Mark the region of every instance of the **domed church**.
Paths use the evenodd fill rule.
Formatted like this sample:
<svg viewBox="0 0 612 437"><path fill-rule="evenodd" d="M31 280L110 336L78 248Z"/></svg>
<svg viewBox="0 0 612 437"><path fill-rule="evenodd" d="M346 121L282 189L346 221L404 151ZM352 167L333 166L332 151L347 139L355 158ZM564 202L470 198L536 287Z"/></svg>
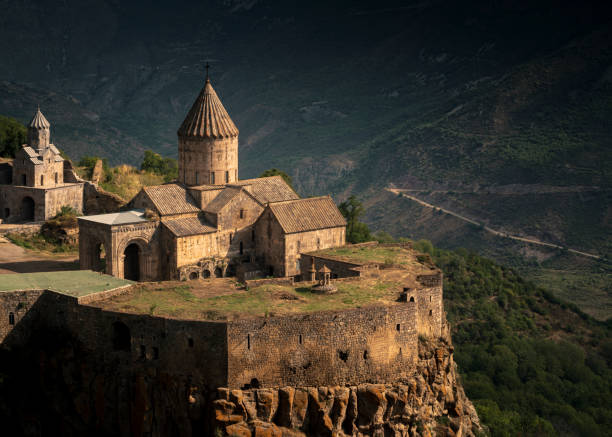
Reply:
<svg viewBox="0 0 612 437"><path fill-rule="evenodd" d="M257 277L275 276L280 277L297 276L301 274L300 253L345 245L346 222L330 196L300 198L280 176L240 180L238 168L238 143L239 131L221 102L207 76L205 84L178 131L178 180L167 184L145 187L129 202L127 210L115 213L79 217L79 246L80 268L101 271L122 278L144 281L236 276L242 280Z"/></svg>

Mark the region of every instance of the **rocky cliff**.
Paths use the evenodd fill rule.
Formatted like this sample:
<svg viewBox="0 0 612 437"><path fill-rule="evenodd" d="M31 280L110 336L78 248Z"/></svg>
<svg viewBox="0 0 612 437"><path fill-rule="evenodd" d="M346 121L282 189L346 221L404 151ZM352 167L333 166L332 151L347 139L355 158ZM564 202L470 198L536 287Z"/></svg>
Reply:
<svg viewBox="0 0 612 437"><path fill-rule="evenodd" d="M447 335L436 341L421 340L419 346L419 361L413 377L402 384L389 385L381 384L369 384L347 387L289 387L240 390L217 389L216 399L211 402L214 415L212 421L216 433L239 436L304 436L308 435L327 436L393 436L444 435L471 436L481 431L478 416L457 378L456 366L453 360L453 347ZM191 403L198 404L197 393L192 393L189 399Z"/></svg>

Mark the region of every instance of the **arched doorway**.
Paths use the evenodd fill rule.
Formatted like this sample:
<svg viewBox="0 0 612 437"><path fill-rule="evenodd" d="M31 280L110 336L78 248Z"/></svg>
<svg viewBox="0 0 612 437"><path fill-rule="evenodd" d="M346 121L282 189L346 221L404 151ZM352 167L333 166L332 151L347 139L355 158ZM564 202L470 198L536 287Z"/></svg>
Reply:
<svg viewBox="0 0 612 437"><path fill-rule="evenodd" d="M35 205L34 201L31 197L27 196L22 199L21 210L22 214L21 215L23 220L28 221L34 221Z"/></svg>
<svg viewBox="0 0 612 437"><path fill-rule="evenodd" d="M92 270L99 272L104 272L106 268L106 256L105 247L103 243L99 243L94 246L93 259L93 265Z"/></svg>
<svg viewBox="0 0 612 437"><path fill-rule="evenodd" d="M214 271L215 277L219 278L222 277L222 271L220 267L216 267Z"/></svg>
<svg viewBox="0 0 612 437"><path fill-rule="evenodd" d="M202 272L202 277L205 278L210 278L211 274L209 270L205 269Z"/></svg>
<svg viewBox="0 0 612 437"><path fill-rule="evenodd" d="M118 321L113 323L112 327L113 329L113 336L112 340L113 344L113 349L117 351L131 351L131 336L129 328L123 323Z"/></svg>
<svg viewBox="0 0 612 437"><path fill-rule="evenodd" d="M129 280L138 281L140 280L140 249L138 245L134 243L127 246L124 252L124 278Z"/></svg>

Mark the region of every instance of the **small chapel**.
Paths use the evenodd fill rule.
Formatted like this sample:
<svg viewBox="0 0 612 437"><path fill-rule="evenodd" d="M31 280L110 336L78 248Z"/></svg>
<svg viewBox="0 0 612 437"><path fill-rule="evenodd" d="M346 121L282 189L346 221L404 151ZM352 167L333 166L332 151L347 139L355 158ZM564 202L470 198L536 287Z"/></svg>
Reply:
<svg viewBox="0 0 612 437"><path fill-rule="evenodd" d="M143 188L121 212L79 217L79 248L80 268L101 271L117 277L138 281L183 280L213 277L237 276L242 279L271 276L288 277L301 275L300 254L345 245L346 222L330 196L302 198L279 176L240 180L238 168L238 130L217 95L207 75L205 84L178 131L178 179L171 183Z"/></svg>

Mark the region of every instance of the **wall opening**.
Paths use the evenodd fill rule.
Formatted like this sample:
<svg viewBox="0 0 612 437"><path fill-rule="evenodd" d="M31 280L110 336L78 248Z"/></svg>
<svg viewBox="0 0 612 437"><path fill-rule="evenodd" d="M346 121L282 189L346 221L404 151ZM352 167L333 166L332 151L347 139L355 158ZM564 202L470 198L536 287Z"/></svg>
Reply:
<svg viewBox="0 0 612 437"><path fill-rule="evenodd" d="M410 298L410 302L415 302L415 300L414 296L411 296Z"/></svg>
<svg viewBox="0 0 612 437"><path fill-rule="evenodd" d="M188 346L189 348L193 348L194 346L194 342L193 338L188 338Z"/></svg>
<svg viewBox="0 0 612 437"><path fill-rule="evenodd" d="M140 249L138 245L134 243L127 246L124 252L124 278L129 280L138 281L140 280Z"/></svg>
<svg viewBox="0 0 612 437"><path fill-rule="evenodd" d="M252 229L251 232L251 239L253 243L255 240L255 229Z"/></svg>
<svg viewBox="0 0 612 437"><path fill-rule="evenodd" d="M432 302L432 296L430 296L430 302Z"/></svg>
<svg viewBox="0 0 612 437"><path fill-rule="evenodd" d="M58 184L59 180L59 177L57 171L54 176L55 180L55 184Z"/></svg>
<svg viewBox="0 0 612 437"><path fill-rule="evenodd" d="M215 173L213 172L211 172L210 176L210 180L211 184L215 185Z"/></svg>
<svg viewBox="0 0 612 437"><path fill-rule="evenodd" d="M10 214L10 210L9 208L5 208L4 211L4 218L9 218Z"/></svg>
<svg viewBox="0 0 612 437"><path fill-rule="evenodd" d="M210 278L211 274L212 273L208 270L206 269L202 271L202 277L205 278Z"/></svg>
<svg viewBox="0 0 612 437"><path fill-rule="evenodd" d="M363 359L366 360L368 359L368 351L366 350L364 350L363 355Z"/></svg>
<svg viewBox="0 0 612 437"><path fill-rule="evenodd" d="M41 175L40 178L40 185L43 186L44 184L44 175Z"/></svg>
<svg viewBox="0 0 612 437"><path fill-rule="evenodd" d="M92 270L99 272L105 271L106 263L106 253L105 248L103 243L99 243L94 246L93 263Z"/></svg>
<svg viewBox="0 0 612 437"><path fill-rule="evenodd" d="M114 350L119 351L131 351L131 336L129 328L123 323L118 321L118 322L113 323L112 327L113 331L113 335L112 339L113 345Z"/></svg>
<svg viewBox="0 0 612 437"><path fill-rule="evenodd" d="M189 279L191 280L195 280L198 279L198 273L196 272L191 272L189 275Z"/></svg>
<svg viewBox="0 0 612 437"><path fill-rule="evenodd" d="M225 171L225 183L229 183L229 171Z"/></svg>
<svg viewBox="0 0 612 437"><path fill-rule="evenodd" d="M349 353L350 352L346 351L339 350L338 353L339 359L343 361L343 362L347 362L349 354Z"/></svg>
<svg viewBox="0 0 612 437"><path fill-rule="evenodd" d="M242 255L243 255L244 251L243 244L242 240L239 245L239 254Z"/></svg>
<svg viewBox="0 0 612 437"><path fill-rule="evenodd" d="M433 311L431 310L429 310L429 316L432 316L433 315Z"/></svg>
<svg viewBox="0 0 612 437"><path fill-rule="evenodd" d="M140 345L140 354L139 358L142 360L144 360L146 357L146 346L144 345Z"/></svg>
<svg viewBox="0 0 612 437"><path fill-rule="evenodd" d="M401 330L401 326L400 324L396 324L396 330L399 331Z"/></svg>
<svg viewBox="0 0 612 437"><path fill-rule="evenodd" d="M27 185L27 177L24 173L22 176L22 185L25 185L23 186Z"/></svg>
<svg viewBox="0 0 612 437"><path fill-rule="evenodd" d="M35 203L31 197L27 196L22 199L21 205L22 219L28 221L34 221Z"/></svg>
<svg viewBox="0 0 612 437"><path fill-rule="evenodd" d="M240 209L240 219L243 219L245 216L245 211L244 209Z"/></svg>
<svg viewBox="0 0 612 437"><path fill-rule="evenodd" d="M300 333L299 338L299 344L302 344L303 341L302 336Z"/></svg>
<svg viewBox="0 0 612 437"><path fill-rule="evenodd" d="M10 312L9 315L9 325L15 325L15 317L13 312Z"/></svg>
<svg viewBox="0 0 612 437"><path fill-rule="evenodd" d="M222 277L222 271L220 267L216 267L214 271L215 277L220 278Z"/></svg>
<svg viewBox="0 0 612 437"><path fill-rule="evenodd" d="M247 334L247 349L249 349L250 351L251 347L250 334Z"/></svg>
<svg viewBox="0 0 612 437"><path fill-rule="evenodd" d="M154 347L152 348L153 354L153 359L155 360L159 359L159 349L158 347Z"/></svg>

